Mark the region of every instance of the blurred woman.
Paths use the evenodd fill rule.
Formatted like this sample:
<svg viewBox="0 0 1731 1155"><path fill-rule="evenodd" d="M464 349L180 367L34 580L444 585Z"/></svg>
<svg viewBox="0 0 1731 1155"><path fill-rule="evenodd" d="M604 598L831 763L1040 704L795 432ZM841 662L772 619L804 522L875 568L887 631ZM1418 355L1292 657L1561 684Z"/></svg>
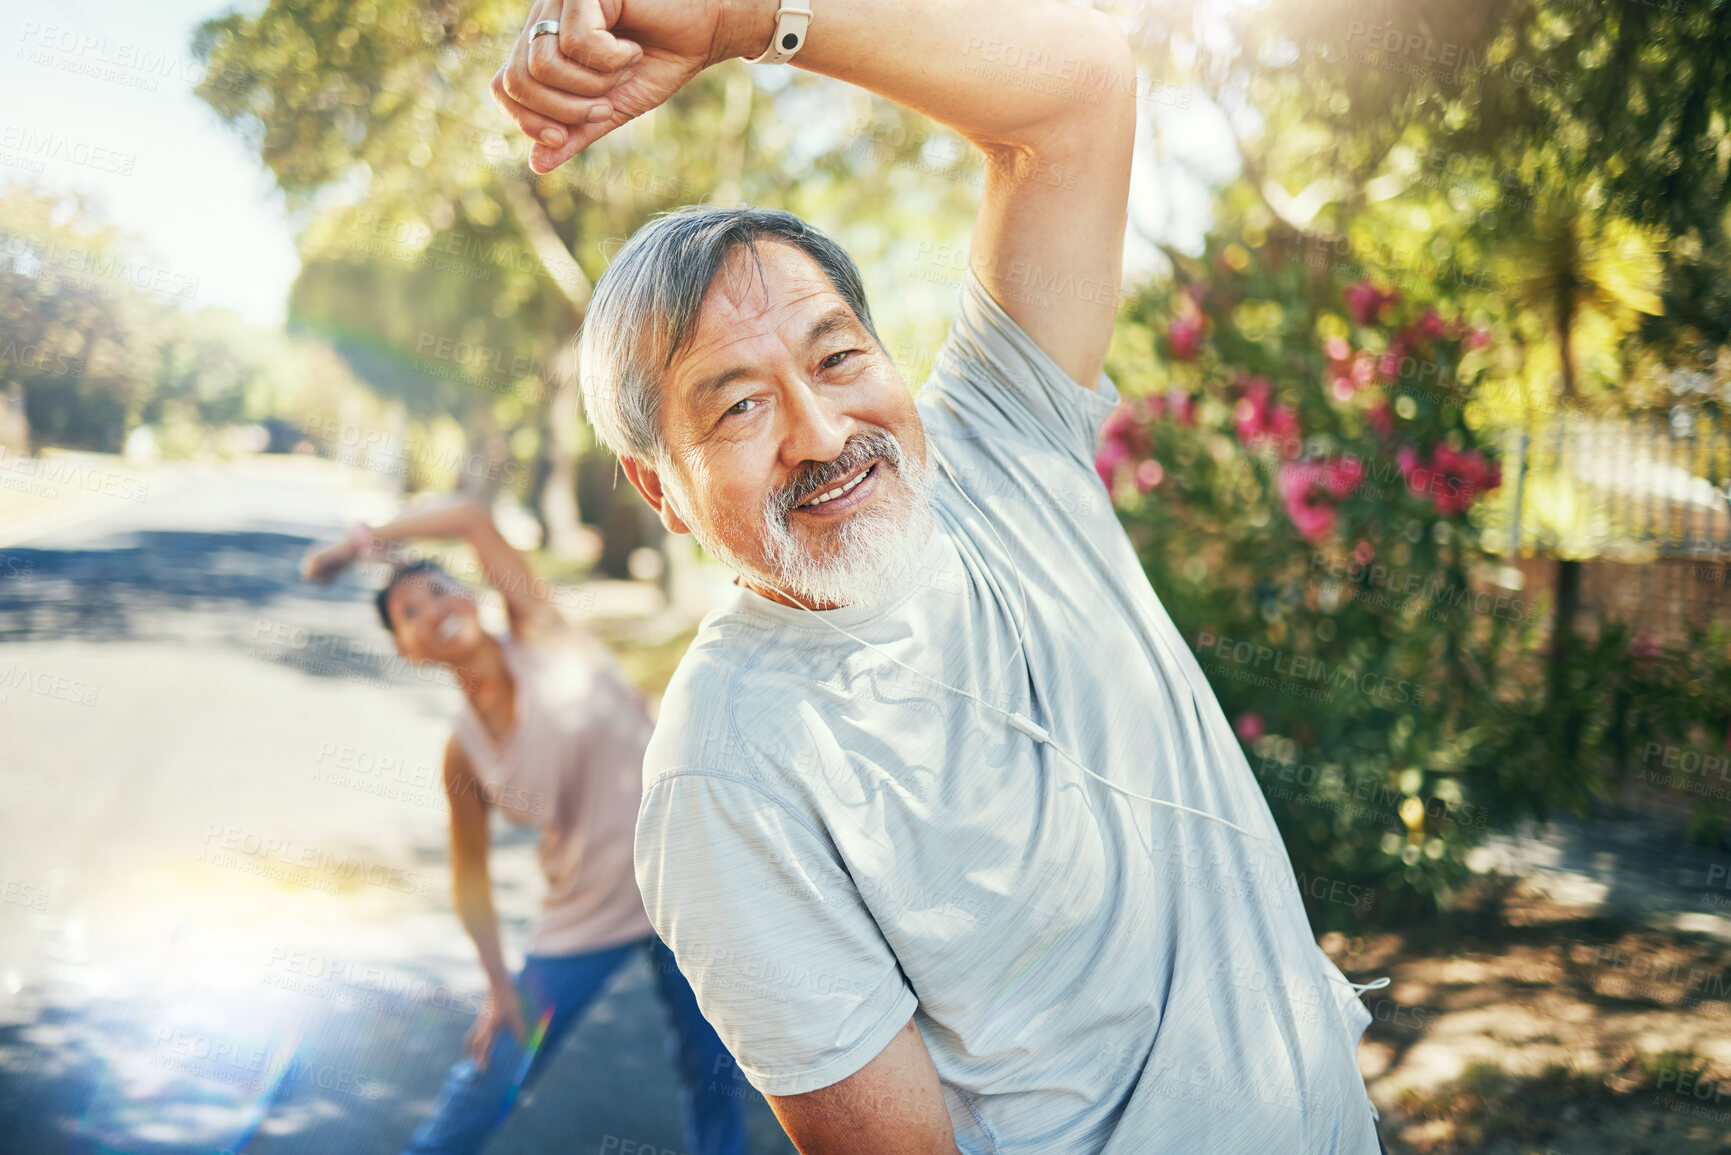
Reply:
<svg viewBox="0 0 1731 1155"><path fill-rule="evenodd" d="M477 1151L616 970L638 953L647 953L674 1032L670 1044L682 1085L687 1150L708 1155L739 1155L746 1150L743 1110L733 1086L731 1057L701 1014L689 986L647 919L633 874L632 843L641 790L641 761L652 727L642 695L625 680L610 652L587 632L562 619L523 556L504 539L485 508L467 499L444 497L411 505L386 525L356 525L345 540L308 551L301 569L309 580L324 582L371 553L376 542L459 537L472 547L486 579L503 597L510 630L497 635L481 627L473 592L430 560L397 565L376 598L380 619L404 657L449 668L462 690L461 703L444 756L444 781L451 812L451 851L456 911L477 948L491 991L429 1118L418 1128L405 1151L423 1155ZM505 965L489 879L489 811L496 806L511 822L540 829L539 859L549 890L532 931L524 965L514 977Z"/></svg>

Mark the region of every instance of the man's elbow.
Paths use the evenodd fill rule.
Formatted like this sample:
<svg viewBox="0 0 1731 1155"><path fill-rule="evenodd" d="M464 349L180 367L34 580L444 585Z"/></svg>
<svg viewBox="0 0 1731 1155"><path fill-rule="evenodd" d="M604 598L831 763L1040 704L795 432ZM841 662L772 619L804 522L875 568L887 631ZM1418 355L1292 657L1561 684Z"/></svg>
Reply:
<svg viewBox="0 0 1731 1155"><path fill-rule="evenodd" d="M1121 135L1126 148L1133 142L1137 107L1141 87L1137 64L1131 43L1113 16L1101 10L1085 9L1082 13L1098 31L1089 39L1096 82L1088 86L1083 116L1107 131Z"/></svg>
<svg viewBox="0 0 1731 1155"><path fill-rule="evenodd" d="M1091 164L1120 154L1125 165L1133 148L1140 81L1130 41L1109 14L1093 9L1076 9L1083 33L1074 37L1075 49L1063 58L1059 82L1064 99L1054 102L1055 109L1033 134L1032 153L1047 159L1072 155Z"/></svg>

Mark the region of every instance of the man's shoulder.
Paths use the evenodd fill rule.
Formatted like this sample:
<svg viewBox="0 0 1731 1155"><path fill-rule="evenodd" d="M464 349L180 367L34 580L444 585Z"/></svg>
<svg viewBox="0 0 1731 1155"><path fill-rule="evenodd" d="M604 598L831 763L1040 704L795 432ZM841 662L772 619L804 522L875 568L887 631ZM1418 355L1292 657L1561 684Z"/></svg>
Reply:
<svg viewBox="0 0 1731 1155"><path fill-rule="evenodd" d="M813 673L800 668L789 642L772 629L733 613L707 616L671 678L662 699L659 717L644 760L645 790L672 773L687 771L738 779L764 789L775 788L783 777L777 768L798 763L797 750L801 747L798 704L812 683Z"/></svg>

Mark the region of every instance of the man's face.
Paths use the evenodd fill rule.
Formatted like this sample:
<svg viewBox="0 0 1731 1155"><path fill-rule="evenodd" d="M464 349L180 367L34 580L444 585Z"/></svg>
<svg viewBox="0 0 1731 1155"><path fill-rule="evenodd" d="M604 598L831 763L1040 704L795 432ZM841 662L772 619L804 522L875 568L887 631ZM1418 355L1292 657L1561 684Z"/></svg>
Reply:
<svg viewBox="0 0 1731 1155"><path fill-rule="evenodd" d="M784 243L760 239L761 279L747 249L734 251L704 298L698 326L663 382L662 424L669 460L664 471L627 461L627 472L673 532L691 531L714 554L766 597L791 605L783 590L813 610L880 600L909 584L933 524L929 507L925 435L910 393L895 367L808 254Z"/></svg>

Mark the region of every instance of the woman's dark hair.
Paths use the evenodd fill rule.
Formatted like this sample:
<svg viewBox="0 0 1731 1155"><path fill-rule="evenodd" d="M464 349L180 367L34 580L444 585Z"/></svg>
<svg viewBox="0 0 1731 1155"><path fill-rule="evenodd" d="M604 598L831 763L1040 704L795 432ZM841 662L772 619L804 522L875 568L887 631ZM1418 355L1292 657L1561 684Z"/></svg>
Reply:
<svg viewBox="0 0 1731 1155"><path fill-rule="evenodd" d="M391 592L402 580L421 574L437 574L457 583L437 562L426 558L397 564L386 583L376 594L375 603L381 621L386 631L394 634L394 624L388 611L388 599Z"/></svg>

